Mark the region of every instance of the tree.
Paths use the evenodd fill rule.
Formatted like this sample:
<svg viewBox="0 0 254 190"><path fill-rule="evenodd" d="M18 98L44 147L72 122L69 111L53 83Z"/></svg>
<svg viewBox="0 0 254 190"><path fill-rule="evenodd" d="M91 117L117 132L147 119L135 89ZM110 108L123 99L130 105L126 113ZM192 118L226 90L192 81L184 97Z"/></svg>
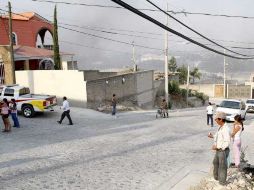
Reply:
<svg viewBox="0 0 254 190"><path fill-rule="evenodd" d="M175 72L177 68L177 65L175 57L172 57L168 62L168 70L172 72Z"/></svg>
<svg viewBox="0 0 254 190"><path fill-rule="evenodd" d="M190 72L190 76L192 76L193 85L195 81L195 78L201 79L200 78L202 74L200 73L198 68L196 66L193 70L193 71Z"/></svg>
<svg viewBox="0 0 254 190"><path fill-rule="evenodd" d="M53 36L53 44L54 56L54 60L55 68L56 70L60 70L61 68L59 47L58 35L58 31L57 16L57 8L55 5L54 12L54 21Z"/></svg>
<svg viewBox="0 0 254 190"><path fill-rule="evenodd" d="M181 84L185 84L187 81L188 70L186 66L184 65L180 66L182 67L177 68L177 72L179 72L179 83Z"/></svg>

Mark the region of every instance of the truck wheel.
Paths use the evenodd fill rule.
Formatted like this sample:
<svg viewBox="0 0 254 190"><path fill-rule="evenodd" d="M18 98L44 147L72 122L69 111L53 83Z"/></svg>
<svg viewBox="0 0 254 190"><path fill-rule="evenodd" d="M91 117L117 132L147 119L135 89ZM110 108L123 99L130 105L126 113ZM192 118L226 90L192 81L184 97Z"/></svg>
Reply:
<svg viewBox="0 0 254 190"><path fill-rule="evenodd" d="M29 105L26 105L22 107L22 113L24 117L29 118L33 117L35 113L33 107Z"/></svg>

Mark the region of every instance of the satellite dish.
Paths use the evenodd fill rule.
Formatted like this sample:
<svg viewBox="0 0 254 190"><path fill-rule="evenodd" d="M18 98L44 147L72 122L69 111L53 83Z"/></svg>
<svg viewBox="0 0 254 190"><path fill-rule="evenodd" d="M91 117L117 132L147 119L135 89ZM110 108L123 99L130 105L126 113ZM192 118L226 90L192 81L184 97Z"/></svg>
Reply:
<svg viewBox="0 0 254 190"><path fill-rule="evenodd" d="M49 58L46 58L42 59L39 63L39 69L42 70L54 70L54 64L55 66L53 59Z"/></svg>

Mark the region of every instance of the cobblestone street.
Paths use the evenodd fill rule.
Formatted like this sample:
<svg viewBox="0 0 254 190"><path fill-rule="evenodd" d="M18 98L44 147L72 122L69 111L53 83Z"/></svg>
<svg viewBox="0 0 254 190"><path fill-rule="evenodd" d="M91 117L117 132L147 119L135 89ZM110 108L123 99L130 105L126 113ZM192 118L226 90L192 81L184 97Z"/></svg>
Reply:
<svg viewBox="0 0 254 190"><path fill-rule="evenodd" d="M206 137L211 128L206 125L206 114L204 108L177 112L170 112L168 119L155 119L155 111L120 113L117 118L90 110L77 108L73 108L71 114L74 122L74 126L67 125L67 121L61 125L56 122L60 116L61 111L39 115L31 119L26 119L20 115L20 121L22 128L13 130L10 134L0 134L0 176L1 190L18 190L55 189L78 190L82 189L91 190L118 190L123 189L153 190L176 189L180 188L179 184L187 183L190 181L183 181L195 173L204 177L209 170L212 162L213 153L210 149L212 142ZM249 147L253 147L252 132L251 125L253 116L248 114L246 123L246 131L244 135ZM254 161L253 149L248 148L248 157L250 161Z"/></svg>

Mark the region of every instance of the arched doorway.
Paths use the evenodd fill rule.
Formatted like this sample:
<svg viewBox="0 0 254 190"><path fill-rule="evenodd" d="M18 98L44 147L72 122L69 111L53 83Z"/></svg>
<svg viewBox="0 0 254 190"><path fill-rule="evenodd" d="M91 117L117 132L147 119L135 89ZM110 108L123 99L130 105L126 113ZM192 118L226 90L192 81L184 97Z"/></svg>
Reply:
<svg viewBox="0 0 254 190"><path fill-rule="evenodd" d="M40 29L36 36L36 45L38 48L42 48L52 50L53 48L53 35L51 30L47 28L43 28L41 29Z"/></svg>

